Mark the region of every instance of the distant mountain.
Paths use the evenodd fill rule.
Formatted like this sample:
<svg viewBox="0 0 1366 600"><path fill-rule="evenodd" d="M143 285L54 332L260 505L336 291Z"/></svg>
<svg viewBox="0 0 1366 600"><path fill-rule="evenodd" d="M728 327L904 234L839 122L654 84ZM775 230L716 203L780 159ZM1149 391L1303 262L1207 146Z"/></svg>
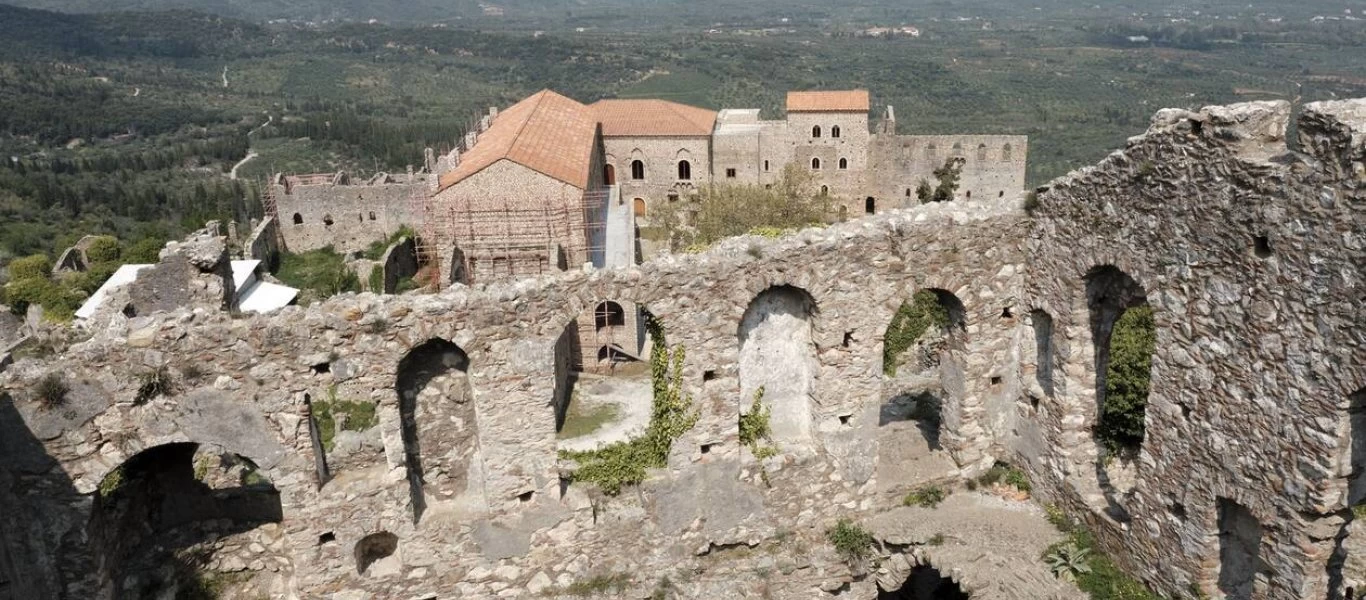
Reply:
<svg viewBox="0 0 1366 600"><path fill-rule="evenodd" d="M139 11L193 10L233 18L255 21L282 19L305 21L350 20L363 21L375 19L387 22L430 22L441 21L482 13L478 0L8 0L13 4L24 7L72 13Z"/></svg>

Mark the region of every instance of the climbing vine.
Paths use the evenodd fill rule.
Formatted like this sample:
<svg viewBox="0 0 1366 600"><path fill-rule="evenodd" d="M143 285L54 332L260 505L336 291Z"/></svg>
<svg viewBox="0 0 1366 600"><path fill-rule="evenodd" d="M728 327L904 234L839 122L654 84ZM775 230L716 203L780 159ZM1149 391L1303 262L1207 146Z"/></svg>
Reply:
<svg viewBox="0 0 1366 600"><path fill-rule="evenodd" d="M1145 305L1131 308L1122 313L1113 327L1109 348L1109 361L1106 372L1105 395L1095 435L1111 454L1137 449L1144 439L1144 419L1149 390L1152 356L1156 342L1155 326L1152 307Z"/></svg>
<svg viewBox="0 0 1366 600"><path fill-rule="evenodd" d="M653 398L651 421L643 435L628 441L619 442L591 451L560 451L560 458L576 461L579 465L572 476L572 480L595 483L607 495L618 495L624 486L638 484L646 479L647 469L665 467L670 449L674 441L696 424L699 414L694 410L691 396L683 392L682 376L685 351L681 345L670 351L665 341L663 326L655 319L647 314L646 325L653 341L650 358Z"/></svg>
<svg viewBox="0 0 1366 600"><path fill-rule="evenodd" d="M947 329L950 325L950 318L948 310L940 301L937 295L931 290L922 290L913 295L911 303L902 303L889 325L884 340L884 373L890 377L896 374L898 357L920 338L930 326L937 326L942 329Z"/></svg>

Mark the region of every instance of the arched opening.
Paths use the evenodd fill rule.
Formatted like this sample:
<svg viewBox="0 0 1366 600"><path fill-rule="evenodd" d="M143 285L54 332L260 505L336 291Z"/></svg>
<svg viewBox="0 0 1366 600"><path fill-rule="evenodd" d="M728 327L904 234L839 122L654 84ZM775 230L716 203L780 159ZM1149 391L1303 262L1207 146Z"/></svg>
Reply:
<svg viewBox="0 0 1366 600"><path fill-rule="evenodd" d="M555 346L556 392L554 399L558 448L565 451L591 450L602 445L625 440L640 434L643 424L650 422L653 409L653 387L648 359L654 347L647 325L653 318L645 308L627 302L606 301L595 304L591 316L586 312L573 319L560 336Z"/></svg>
<svg viewBox="0 0 1366 600"><path fill-rule="evenodd" d="M1086 295L1091 331L1095 373L1096 418L1093 436L1101 452L1096 468L1099 482L1110 504L1112 515L1121 520L1128 519L1119 499L1132 491L1137 477L1137 460L1145 435L1146 408L1151 378L1152 357L1157 342L1153 308L1147 304L1146 291L1131 277L1114 266L1106 265L1091 270L1086 277Z"/></svg>
<svg viewBox="0 0 1366 600"><path fill-rule="evenodd" d="M415 522L421 519L429 496L447 500L469 491L469 462L477 447L477 431L472 391L468 376L469 358L459 346L443 339L433 338L409 351L398 365L395 388L399 398L399 412L406 467ZM428 470L441 474L433 482L426 481ZM437 464L429 470L424 463L429 458Z"/></svg>
<svg viewBox="0 0 1366 600"><path fill-rule="evenodd" d="M820 196L828 196L830 192L828 185L822 185L820 188ZM841 206L842 209L847 208L842 206Z"/></svg>
<svg viewBox="0 0 1366 600"><path fill-rule="evenodd" d="M609 327L615 327L624 326L626 322L626 317L625 312L621 305L612 301L605 301L598 304L594 311L594 317L595 329L600 330Z"/></svg>
<svg viewBox="0 0 1366 600"><path fill-rule="evenodd" d="M811 168L814 170L819 170L821 167L821 160L817 157L813 157L811 160Z"/></svg>
<svg viewBox="0 0 1366 600"><path fill-rule="evenodd" d="M841 138L841 128L837 125L831 127L831 138Z"/></svg>
<svg viewBox="0 0 1366 600"><path fill-rule="evenodd" d="M939 570L929 565L920 565L913 568L902 586L895 590L883 590L879 584L877 600L969 600L970 596L953 580L941 574Z"/></svg>
<svg viewBox="0 0 1366 600"><path fill-rule="evenodd" d="M961 142L955 142L952 147L951 151L951 155L955 157L963 155L963 148Z"/></svg>
<svg viewBox="0 0 1366 600"><path fill-rule="evenodd" d="M647 216L647 206L646 201L642 198L636 197L633 201L633 207L634 215L638 218L643 218Z"/></svg>
<svg viewBox="0 0 1366 600"><path fill-rule="evenodd" d="M644 162L638 159L631 162L631 175L633 180L641 180L645 179L645 167Z"/></svg>
<svg viewBox="0 0 1366 600"><path fill-rule="evenodd" d="M687 181L692 179L691 168L690 162L686 160L681 160L678 164L678 179L682 181Z"/></svg>
<svg viewBox="0 0 1366 600"><path fill-rule="evenodd" d="M937 145L932 143L927 145L926 150L926 155L927 159L934 160L937 156Z"/></svg>
<svg viewBox="0 0 1366 600"><path fill-rule="evenodd" d="M262 543L267 546L281 539L258 529L264 524L281 522L282 514L279 492L253 461L212 446L189 443L171 443L143 450L106 475L95 494L89 530L90 544L107 585L116 590L115 598L192 597L214 578L214 547ZM250 577L233 588L232 597L252 596L249 590L263 591ZM288 562L288 556L268 550L261 558L266 564L278 559ZM261 571L247 566L246 572Z"/></svg>
<svg viewBox="0 0 1366 600"><path fill-rule="evenodd" d="M778 442L803 442L809 439L811 423L810 408L816 375L819 369L812 322L818 311L816 302L804 289L783 285L769 288L754 298L745 311L738 330L739 350L739 366L741 413L748 413L757 399L770 411L770 426L774 440Z"/></svg>
<svg viewBox="0 0 1366 600"><path fill-rule="evenodd" d="M883 337L883 353L884 391L889 399L882 407L879 424L889 428L887 448L880 452L888 456L895 454L904 462L918 460L942 449L940 441L945 402L960 401L966 394L962 362L966 328L966 311L960 300L952 293L942 289L922 289L901 305L890 321ZM901 434L916 429L923 437L923 441L910 442Z"/></svg>
<svg viewBox="0 0 1366 600"><path fill-rule="evenodd" d="M812 127L812 138L820 138L822 133L821 127L818 125Z"/></svg>
<svg viewBox="0 0 1366 600"><path fill-rule="evenodd" d="M604 185L616 185L615 169L613 164L608 163L603 165L603 173Z"/></svg>
<svg viewBox="0 0 1366 600"><path fill-rule="evenodd" d="M843 170L848 168L848 160L845 158L840 158L838 162L838 168Z"/></svg>
<svg viewBox="0 0 1366 600"><path fill-rule="evenodd" d="M354 555L357 571L361 575L367 575L373 577L381 577L400 574L401 570L401 561L397 555L398 547L398 536L386 531L368 534L354 546Z"/></svg>
<svg viewBox="0 0 1366 600"><path fill-rule="evenodd" d="M293 224L298 225L303 224L303 218L300 213L294 213L292 218Z"/></svg>
<svg viewBox="0 0 1366 600"><path fill-rule="evenodd" d="M870 196L865 199L865 214L874 214L876 211L876 202L875 198Z"/></svg>
<svg viewBox="0 0 1366 600"><path fill-rule="evenodd" d="M1052 398L1055 394L1055 387L1054 368L1055 363L1054 326L1052 317L1045 310L1037 309L1030 312L1030 319L1035 338L1035 381L1043 395Z"/></svg>
<svg viewBox="0 0 1366 600"><path fill-rule="evenodd" d="M1002 151L1002 161L1012 161L1012 145L1008 143L1003 146Z"/></svg>
<svg viewBox="0 0 1366 600"><path fill-rule="evenodd" d="M987 161L988 150L986 144L980 144L977 149L976 158L979 161Z"/></svg>
<svg viewBox="0 0 1366 600"><path fill-rule="evenodd" d="M376 219L376 214L374 211L370 211L368 215L370 221L375 221Z"/></svg>
<svg viewBox="0 0 1366 600"><path fill-rule="evenodd" d="M332 216L330 214L326 214L323 218L323 222L325 226L329 227L333 225L334 223Z"/></svg>
<svg viewBox="0 0 1366 600"><path fill-rule="evenodd" d="M1217 498L1219 555L1218 587L1223 596L1230 599L1249 599L1254 597L1255 582L1259 574L1267 573L1268 568L1262 557L1261 549L1264 533L1261 523L1248 508L1230 499Z"/></svg>

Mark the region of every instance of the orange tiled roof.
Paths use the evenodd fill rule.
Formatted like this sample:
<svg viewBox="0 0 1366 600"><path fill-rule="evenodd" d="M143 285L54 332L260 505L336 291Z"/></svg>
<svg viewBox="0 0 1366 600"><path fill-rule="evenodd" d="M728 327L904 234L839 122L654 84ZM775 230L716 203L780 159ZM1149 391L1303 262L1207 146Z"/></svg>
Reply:
<svg viewBox="0 0 1366 600"><path fill-rule="evenodd" d="M717 115L715 111L664 100L652 99L611 99L599 101L588 106L602 125L604 136L711 136Z"/></svg>
<svg viewBox="0 0 1366 600"><path fill-rule="evenodd" d="M503 159L509 160L553 178L583 189L588 185L591 155L596 136L597 122L585 105L549 90L543 90L500 112L488 129L479 136L473 147L461 155L457 168L441 176L439 189L443 190Z"/></svg>
<svg viewBox="0 0 1366 600"><path fill-rule="evenodd" d="M870 105L869 94L868 90L846 90L842 91L813 91L789 92L787 96L786 105L788 112L868 112Z"/></svg>

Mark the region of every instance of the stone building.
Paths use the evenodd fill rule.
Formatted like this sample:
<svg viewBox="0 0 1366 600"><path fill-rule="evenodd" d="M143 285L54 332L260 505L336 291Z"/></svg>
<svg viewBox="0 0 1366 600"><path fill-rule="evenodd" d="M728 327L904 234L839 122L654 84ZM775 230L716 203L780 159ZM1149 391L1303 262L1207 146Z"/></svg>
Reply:
<svg viewBox="0 0 1366 600"><path fill-rule="evenodd" d="M973 200L918 206L771 239L750 236L728 240L701 254L663 257L638 266L450 288L435 295L349 294L271 315L235 317L208 306L112 316L80 343L16 358L0 375L0 597L47 598L169 597L188 575L165 557L173 549L197 558L188 571L222 575L236 597L362 599L573 597L587 588L624 598L866 599L909 596L925 577L983 599L1080 600L1084 594L1052 574L1040 556L1063 537L1045 520L1044 502L1093 531L1097 549L1163 595L1268 600L1340 599L1366 585L1366 534L1355 520L1366 489L1366 334L1361 307L1366 246L1366 99L1308 104L1294 122L1297 144L1287 144L1291 104L1269 102L1159 112L1149 129L1100 162L1040 187L1036 201L974 193ZM679 359L670 382L695 419L668 441L664 463L620 495L604 495L580 479L582 464L559 454L556 424L570 367L571 323L607 300L649 307ZM1104 420L1109 335L1119 314L1140 305L1151 309L1155 335L1141 437L1133 454L1107 459L1095 430ZM921 291L932 291L951 316L945 339L911 377L935 399L907 417L905 380L885 369L885 337L898 307ZM1024 469L1038 503L1002 496L972 483L999 460ZM773 450L761 451L741 437L741 420L759 399L773 412ZM861 524L874 539L862 561L837 551L825 533L840 522ZM952 491L938 507L905 506L904 497L928 484ZM50 378L64 378L67 393L54 400Z"/></svg>
<svg viewBox="0 0 1366 600"><path fill-rule="evenodd" d="M339 252L361 251L374 242L387 239L402 227L420 228L423 221L423 204L434 180L430 173L410 171L404 174L379 173L362 182L354 181L344 172L325 174L291 175L277 174L269 183L263 200L267 205L267 213L276 217L279 223L279 235L285 249L291 252L304 252L330 246Z"/></svg>

